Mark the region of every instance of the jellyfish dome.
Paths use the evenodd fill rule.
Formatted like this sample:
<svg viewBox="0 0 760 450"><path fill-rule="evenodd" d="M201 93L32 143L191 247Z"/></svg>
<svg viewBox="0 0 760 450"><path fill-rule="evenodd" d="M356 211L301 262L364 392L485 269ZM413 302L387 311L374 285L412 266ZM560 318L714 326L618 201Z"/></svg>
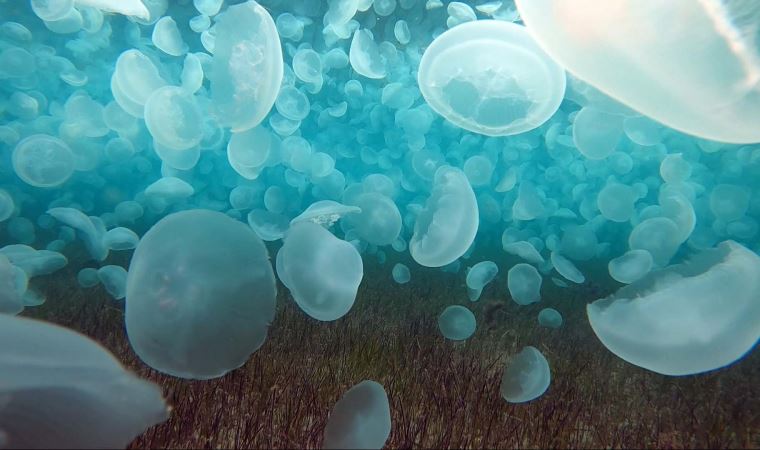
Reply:
<svg viewBox="0 0 760 450"><path fill-rule="evenodd" d="M353 245L336 237L322 226L310 221L301 221L292 225L284 237L284 243L277 255L276 266L278 277L290 291L299 307L310 316L321 321L335 321L349 312L354 303L359 285L363 277L363 263L360 255Z"/></svg>
<svg viewBox="0 0 760 450"><path fill-rule="evenodd" d="M495 20L480 20L465 23L452 28L436 38L423 54L418 71L418 82L423 96L432 109L456 125L470 131L490 136L504 136L522 133L540 126L556 112L564 96L566 82L564 70L551 59L535 42L523 26L508 22Z"/></svg>
<svg viewBox="0 0 760 450"><path fill-rule="evenodd" d="M384 446L390 434L392 427L389 401L384 386L372 380L365 380L348 390L334 406L329 416L325 427L323 449L379 449Z"/></svg>
<svg viewBox="0 0 760 450"><path fill-rule="evenodd" d="M438 325L442 335L448 339L458 341L467 339L475 332L476 326L476 320L474 314L468 309L459 305L453 305L446 308L440 315L438 319Z"/></svg>
<svg viewBox="0 0 760 450"><path fill-rule="evenodd" d="M501 382L500 391L503 398L509 403L524 403L540 397L549 387L551 376L548 362L542 353L534 347L528 346L523 348L519 354L513 358L505 368Z"/></svg>
<svg viewBox="0 0 760 450"><path fill-rule="evenodd" d="M26 183L34 187L49 188L58 186L66 182L75 170L75 157L68 145L57 137L41 134L37 134L28 137L17 144L12 155L12 163L15 173Z"/></svg>
<svg viewBox="0 0 760 450"><path fill-rule="evenodd" d="M587 305L588 318L596 335L609 350L630 363L666 375L689 375L717 369L732 363L749 351L760 339L760 257L736 242L726 241L714 248L705 250L694 256L690 261L653 272L625 287L608 297Z"/></svg>
<svg viewBox="0 0 760 450"><path fill-rule="evenodd" d="M129 340L137 355L147 364L157 370L182 378L207 379L220 376L240 366L263 344L275 312L276 290L274 275L266 248L251 228L221 213L205 210L190 210L172 214L157 222L144 236L134 252L127 275L125 320Z"/></svg>
<svg viewBox="0 0 760 450"><path fill-rule="evenodd" d="M519 13L527 28L544 50L570 72L603 92L652 119L683 132L707 139L735 143L760 143L760 91L757 86L760 78L760 51L756 39L757 20L760 4L754 2L673 0L664 2L657 0L622 0L601 8L595 0L515 0Z"/></svg>

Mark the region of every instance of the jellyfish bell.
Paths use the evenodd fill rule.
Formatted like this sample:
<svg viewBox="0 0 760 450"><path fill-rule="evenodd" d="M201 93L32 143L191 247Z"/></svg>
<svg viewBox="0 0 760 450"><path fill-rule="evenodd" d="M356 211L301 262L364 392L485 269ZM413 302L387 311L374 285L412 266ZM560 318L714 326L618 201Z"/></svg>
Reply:
<svg viewBox="0 0 760 450"><path fill-rule="evenodd" d="M760 143L760 53L755 39L760 4L756 2L625 0L607 3L602 8L596 0L515 0L520 15L530 33L546 52L571 73L631 108L663 124L683 132L707 139L733 143Z"/></svg>

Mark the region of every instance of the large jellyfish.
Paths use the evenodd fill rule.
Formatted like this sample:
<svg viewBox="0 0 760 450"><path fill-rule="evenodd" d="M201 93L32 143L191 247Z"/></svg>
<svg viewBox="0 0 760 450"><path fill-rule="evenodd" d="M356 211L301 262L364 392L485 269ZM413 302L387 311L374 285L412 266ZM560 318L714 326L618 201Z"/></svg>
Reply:
<svg viewBox="0 0 760 450"><path fill-rule="evenodd" d="M516 0L520 15L528 30L545 50L571 73L632 108L672 128L707 139L737 143L760 143L760 83L760 47L756 44L757 18L760 13L760 3L749 1L639 0L622 0L600 6L597 0Z"/></svg>
<svg viewBox="0 0 760 450"><path fill-rule="evenodd" d="M210 73L212 101L218 115L218 120L221 125L229 127L235 132L245 131L258 125L270 111L276 100L284 73L282 49L274 21L265 8L252 0L244 3L233 5L217 17L213 62L213 69Z"/></svg>
<svg viewBox="0 0 760 450"><path fill-rule="evenodd" d="M564 70L543 52L523 26L503 21L491 20L481 20L464 23L453 28L436 38L426 50L420 62L418 77L419 87L427 103L437 112L456 125L470 131L491 136L513 135L528 131L541 125L556 112L564 96L566 80Z"/></svg>
<svg viewBox="0 0 760 450"><path fill-rule="evenodd" d="M715 248L702 251L686 263L674 265L652 273L620 289L616 294L587 305L588 318L597 336L608 349L628 362L665 375L687 375L713 370L727 365L739 359L757 343L760 335L760 256L732 241L725 241Z"/></svg>
<svg viewBox="0 0 760 450"><path fill-rule="evenodd" d="M105 349L87 337L66 328L36 320L0 314L0 371L2 378L0 391L0 447L8 448L125 448L131 440L151 426L167 419L168 413L159 386L140 379L128 371Z"/></svg>
<svg viewBox="0 0 760 450"><path fill-rule="evenodd" d="M435 173L433 190L424 207L415 221L414 233L409 242L410 253L416 262L426 267L441 267L451 263L464 254L473 243L479 224L479 220L477 200L466 176L461 170L450 166L442 166Z"/></svg>
<svg viewBox="0 0 760 450"><path fill-rule="evenodd" d="M383 385L371 380L365 380L348 390L334 406L327 421L324 437L323 448L328 449L382 449L390 434L391 428L391 418L389 401Z"/></svg>
<svg viewBox="0 0 760 450"><path fill-rule="evenodd" d="M533 400L541 396L549 387L551 375L548 362L542 353L534 347L526 345L517 356L513 358L505 368L501 382L500 391L503 398L510 403L521 403Z"/></svg>
<svg viewBox="0 0 760 450"><path fill-rule="evenodd" d="M269 325L274 318L276 289L274 275L267 251L263 243L249 227L221 213L207 210L190 210L172 214L159 221L146 233L134 252L127 276L125 321L129 340L137 355L147 364L160 371L183 378L206 379L217 377L242 365L265 341Z"/></svg>
<svg viewBox="0 0 760 450"><path fill-rule="evenodd" d="M337 238L322 226L310 221L301 221L292 225L284 238L284 244L277 255L276 267L279 278L290 291L299 307L310 316L321 321L335 321L349 312L354 303L359 285L363 277L363 263L360 255L353 245Z"/></svg>

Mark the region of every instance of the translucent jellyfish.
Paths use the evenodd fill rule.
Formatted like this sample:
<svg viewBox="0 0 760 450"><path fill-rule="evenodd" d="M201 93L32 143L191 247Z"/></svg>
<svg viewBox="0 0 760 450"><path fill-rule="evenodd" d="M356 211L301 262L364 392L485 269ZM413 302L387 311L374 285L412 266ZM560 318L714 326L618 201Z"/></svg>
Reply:
<svg viewBox="0 0 760 450"><path fill-rule="evenodd" d="M535 219L544 215L546 211L543 203L543 199L539 191L533 183L525 181L520 183L518 192L518 196L513 205L512 210L512 214L514 219L527 221Z"/></svg>
<svg viewBox="0 0 760 450"><path fill-rule="evenodd" d="M187 45L183 40L180 32L175 21L170 16L164 16L157 21L154 25L152 36L152 41L155 46L166 54L173 56L181 56L187 53L188 49Z"/></svg>
<svg viewBox="0 0 760 450"><path fill-rule="evenodd" d="M760 338L760 304L757 300L760 289L760 257L744 247L732 241L726 241L711 249L703 250L686 263L674 265L652 273L608 297L587 305L589 321L596 335L609 350L630 363L666 375L689 375L717 369L736 361L753 348Z"/></svg>
<svg viewBox="0 0 760 450"><path fill-rule="evenodd" d="M266 166L278 153L279 141L270 131L263 127L259 126L239 133L233 133L227 145L227 155L229 163L236 172L244 178L251 180L257 179L261 172Z"/></svg>
<svg viewBox="0 0 760 450"><path fill-rule="evenodd" d="M295 75L302 81L306 83L320 83L322 79L322 62L318 53L311 49L306 48L304 49L299 49L293 57L292 65Z"/></svg>
<svg viewBox="0 0 760 450"><path fill-rule="evenodd" d="M174 177L163 177L145 188L145 195L165 199L167 200L182 199L192 196L194 193L194 188L188 183L181 179Z"/></svg>
<svg viewBox="0 0 760 450"><path fill-rule="evenodd" d="M301 221L291 226L284 238L284 243L277 255L276 267L279 278L290 291L298 306L308 315L318 320L325 321L336 320L348 313L354 303L359 285L363 277L363 263L360 255L353 245L337 238L325 228L310 221Z"/></svg>
<svg viewBox="0 0 760 450"><path fill-rule="evenodd" d="M149 427L168 419L168 410L158 385L140 379L126 369L104 348L85 336L68 329L46 322L0 314L0 342L5 343L0 348L0 371L3 375L3 382L0 386L0 434L4 448L124 448Z"/></svg>
<svg viewBox="0 0 760 450"><path fill-rule="evenodd" d="M691 176L692 168L688 161L686 161L681 153L669 154L663 159L660 165L660 174L664 181L668 183L676 183L685 181Z"/></svg>
<svg viewBox="0 0 760 450"><path fill-rule="evenodd" d="M538 321L540 325L545 327L552 328L560 328L562 324L563 320L561 314L556 310L552 308L544 308L539 312L538 317Z"/></svg>
<svg viewBox="0 0 760 450"><path fill-rule="evenodd" d="M359 29L354 33L349 52L349 57L352 68L361 75L373 79L381 79L386 77L387 73L387 61L384 55L381 54L379 49L370 30L364 29Z"/></svg>
<svg viewBox="0 0 760 450"><path fill-rule="evenodd" d="M523 26L502 21L490 20L480 20L461 24L437 37L426 50L420 63L418 75L418 84L425 99L432 109L456 125L470 131L491 136L514 135L534 129L549 119L559 107L564 95L566 81L564 70L545 54L534 41Z"/></svg>
<svg viewBox="0 0 760 450"><path fill-rule="evenodd" d="M570 226L563 234L561 241L561 251L564 256L577 261L586 261L592 259L596 254L596 249L598 240L594 231L590 226L584 225Z"/></svg>
<svg viewBox="0 0 760 450"><path fill-rule="evenodd" d="M100 283L100 279L98 274L98 270L93 268L83 268L78 272L77 276L77 280L80 286L84 288L90 288L96 286Z"/></svg>
<svg viewBox="0 0 760 450"><path fill-rule="evenodd" d="M508 272L508 289L513 300L520 305L526 305L540 301L540 290L542 282L541 276L533 266L523 263L519 263L512 267Z"/></svg>
<svg viewBox="0 0 760 450"><path fill-rule="evenodd" d="M198 145L203 137L203 116L194 96L182 88L174 86L167 86L156 90L150 97L145 105L144 113L146 126L153 137L158 143L169 148L179 150L185 150Z"/></svg>
<svg viewBox="0 0 760 450"><path fill-rule="evenodd" d="M611 260L608 264L608 270L611 277L616 280L622 283L629 284L634 282L641 278L645 275L649 273L653 266L653 260L652 255L647 251L642 249L640 250L631 250L620 256Z"/></svg>
<svg viewBox="0 0 760 450"><path fill-rule="evenodd" d="M394 26L394 35L400 44L405 45L409 43L411 39L411 32L408 24L405 20L401 19L396 22Z"/></svg>
<svg viewBox="0 0 760 450"><path fill-rule="evenodd" d="M48 210L46 213L62 223L76 230L83 240L92 258L101 261L106 259L109 252L108 248L104 243L103 239L106 232L105 227L98 217L89 217L77 209L65 207L58 207Z"/></svg>
<svg viewBox="0 0 760 450"><path fill-rule="evenodd" d="M680 238L681 235L677 226L671 219L663 217L655 217L644 220L634 228L629 236L629 246L631 250L646 250L651 256L655 264L659 266L665 266L676 253L682 242Z"/></svg>
<svg viewBox="0 0 760 450"><path fill-rule="evenodd" d="M167 85L166 81L162 78L153 62L146 55L135 49L131 49L121 53L116 62L116 67L111 79L111 90L115 100L122 109L132 116L139 118L144 117L144 106L152 94L157 90Z"/></svg>
<svg viewBox="0 0 760 450"><path fill-rule="evenodd" d="M409 242L410 253L416 262L427 267L441 267L453 262L465 253L474 240L479 224L477 200L465 174L461 170L448 166L442 166L435 173L432 192L424 207L417 217L414 227L414 233Z"/></svg>
<svg viewBox="0 0 760 450"><path fill-rule="evenodd" d="M520 16L530 32L547 52L571 73L628 106L653 119L677 130L712 140L740 143L760 142L760 105L756 83L760 76L760 59L756 38L758 5L753 2L696 2L689 0L660 1L656 0L625 0L603 10L595 0L516 0ZM677 22L679 27L668 26Z"/></svg>
<svg viewBox="0 0 760 450"><path fill-rule="evenodd" d="M276 288L274 276L266 248L263 243L248 226L221 213L207 210L188 210L168 215L156 223L143 237L135 251L130 264L127 280L125 320L129 340L137 355L148 365L159 371L183 378L204 379L218 377L242 365L265 341L269 325L274 317L276 302Z"/></svg>
<svg viewBox="0 0 760 450"><path fill-rule="evenodd" d="M480 155L474 155L466 160L463 169L468 178L468 179L473 186L484 186L489 184L494 169L494 165L487 157Z"/></svg>
<svg viewBox="0 0 760 450"><path fill-rule="evenodd" d="M294 86L286 85L281 90L276 100L275 105L277 112L286 118L295 121L300 121L306 118L310 111L310 101L306 95Z"/></svg>
<svg viewBox="0 0 760 450"><path fill-rule="evenodd" d="M17 277L15 268L10 261L5 255L0 253L0 317L4 314L14 315L20 313L24 308L24 304L22 298L22 294L16 288L16 281Z"/></svg>
<svg viewBox="0 0 760 450"><path fill-rule="evenodd" d="M392 276L395 282L399 284L405 284L409 282L411 278L410 270L407 266L401 263L394 264L392 271Z"/></svg>
<svg viewBox="0 0 760 450"><path fill-rule="evenodd" d="M466 340L476 331L476 320L474 315L468 308L458 305L450 305L438 316L438 326L441 333L445 338L452 340Z"/></svg>
<svg viewBox="0 0 760 450"><path fill-rule="evenodd" d="M747 212L750 202L750 195L747 190L739 186L727 184L718 184L712 189L709 199L709 207L714 216L719 219L728 222L741 218Z"/></svg>
<svg viewBox="0 0 760 450"><path fill-rule="evenodd" d="M289 223L286 217L281 214L261 209L252 209L247 216L248 223L260 238L264 241L273 241L281 239L289 227Z"/></svg>
<svg viewBox="0 0 760 450"><path fill-rule="evenodd" d="M67 181L75 171L75 157L68 145L58 138L43 134L37 134L25 138L16 145L12 155L12 163L15 173L26 183L35 187L47 188L59 186Z"/></svg>
<svg viewBox="0 0 760 450"><path fill-rule="evenodd" d="M223 0L193 0L193 3L197 11L204 15L209 16L213 16L217 14L220 10L223 4Z"/></svg>
<svg viewBox="0 0 760 450"><path fill-rule="evenodd" d="M585 282L585 277L576 267L572 262L556 251L552 251L550 256L552 264L559 274L568 280L579 284Z"/></svg>
<svg viewBox="0 0 760 450"><path fill-rule="evenodd" d="M15 204L11 196L6 190L0 189L0 222L4 221L11 217L14 212L15 208Z"/></svg>
<svg viewBox="0 0 760 450"><path fill-rule="evenodd" d="M365 380L349 389L334 406L329 416L325 427L323 449L379 449L384 446L391 432L391 420L389 400L384 387L380 384L371 380Z"/></svg>
<svg viewBox="0 0 760 450"><path fill-rule="evenodd" d="M466 280L466 284L468 292L468 296L471 301L478 301L484 287L490 283L495 278L498 273L498 267L493 261L481 261L473 266L467 273Z"/></svg>
<svg viewBox="0 0 760 450"><path fill-rule="evenodd" d="M385 195L373 192L367 192L359 195L356 199L352 199L351 204L361 209L360 213L346 216L344 223L353 228L362 239L374 245L389 245L398 237L402 227L402 221L400 213L395 203Z"/></svg>
<svg viewBox="0 0 760 450"><path fill-rule="evenodd" d="M67 258L62 254L54 251L46 250L35 250L34 248L24 245L16 244L3 247L0 252L5 255L14 266L24 271L29 278L53 273L65 267L68 263Z"/></svg>
<svg viewBox="0 0 760 450"><path fill-rule="evenodd" d="M44 21L55 21L63 19L70 13L74 6L74 0L31 0L31 6L33 11L38 17Z"/></svg>
<svg viewBox="0 0 760 450"><path fill-rule="evenodd" d="M362 212L361 208L354 206L349 206L330 200L321 200L311 204L303 213L291 220L291 225L303 221L311 221L324 226L330 227L342 217L351 214L356 214Z"/></svg>
<svg viewBox="0 0 760 450"><path fill-rule="evenodd" d="M634 188L624 184L613 182L608 182L597 195L597 205L602 215L609 220L616 222L627 222L633 215L635 211L634 206L639 197Z"/></svg>
<svg viewBox="0 0 760 450"><path fill-rule="evenodd" d="M111 250L128 250L136 248L139 241L139 236L133 231L127 228L121 227L116 227L105 233L103 242L105 246Z"/></svg>
<svg viewBox="0 0 760 450"><path fill-rule="evenodd" d="M578 112L573 123L573 142L578 149L586 158L596 160L603 159L612 154L620 141L623 134L623 116L614 115L593 107L584 107Z"/></svg>
<svg viewBox="0 0 760 450"><path fill-rule="evenodd" d="M135 201L129 200L128 201L120 202L116 207L114 211L120 222L133 222L143 216L144 212L144 209L141 204Z"/></svg>
<svg viewBox="0 0 760 450"><path fill-rule="evenodd" d="M506 365L502 378L500 390L501 396L509 403L524 403L540 397L549 387L551 376L548 362L542 353L534 347L527 346Z"/></svg>
<svg viewBox="0 0 760 450"><path fill-rule="evenodd" d="M123 15L136 17L145 20L149 20L150 14L142 0L76 0L76 4L79 6L89 6L105 12L118 13Z"/></svg>
<svg viewBox="0 0 760 450"><path fill-rule="evenodd" d="M120 300L126 297L126 286L128 273L123 267L114 265L108 265L100 268L97 272L99 281L102 283L106 290L115 300Z"/></svg>
<svg viewBox="0 0 760 450"><path fill-rule="evenodd" d="M506 252L517 256L533 264L542 264L545 260L531 243L526 241L516 241L518 242L503 243L502 247Z"/></svg>
<svg viewBox="0 0 760 450"><path fill-rule="evenodd" d="M270 111L275 102L283 77L283 57L279 38L275 24L267 10L253 0L230 6L216 18L216 36L212 70L210 74L212 103L216 109L218 122L223 126L231 128L235 132L245 131L258 125Z"/></svg>

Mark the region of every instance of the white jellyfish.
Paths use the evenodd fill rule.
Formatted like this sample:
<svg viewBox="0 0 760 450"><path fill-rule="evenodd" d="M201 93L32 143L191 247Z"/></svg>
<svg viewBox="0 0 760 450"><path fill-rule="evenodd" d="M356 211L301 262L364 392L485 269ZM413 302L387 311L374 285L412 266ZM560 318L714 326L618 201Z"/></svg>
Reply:
<svg viewBox="0 0 760 450"><path fill-rule="evenodd" d="M637 250L631 250L620 256L609 261L608 266L609 273L612 278L622 283L629 284L635 282L651 271L653 264L653 259L651 254L647 250L639 249Z"/></svg>
<svg viewBox="0 0 760 450"><path fill-rule="evenodd" d="M66 328L40 321L0 313L0 371L4 375L0 387L0 435L3 448L124 448L137 436L151 426L167 419L168 410L158 386L140 379L128 371L105 349L89 338Z"/></svg>
<svg viewBox="0 0 760 450"><path fill-rule="evenodd" d="M540 397L549 387L551 376L549 364L543 354L533 346L527 346L506 365L501 381L500 392L505 400L511 403L524 403Z"/></svg>
<svg viewBox="0 0 760 450"><path fill-rule="evenodd" d="M264 342L275 312L276 288L272 267L264 244L248 226L221 213L207 210L190 210L172 214L158 221L144 236L134 252L127 276L125 319L129 340L137 355L147 364L159 371L184 378L207 379L220 376L242 365Z"/></svg>
<svg viewBox="0 0 760 450"><path fill-rule="evenodd" d="M428 267L441 267L451 263L463 255L473 242L479 225L479 221L477 200L465 174L461 170L448 166L442 166L435 173L433 189L424 207L417 217L414 227L414 233L409 242L410 253L417 263Z"/></svg>
<svg viewBox="0 0 760 450"><path fill-rule="evenodd" d="M379 449L384 446L390 434L392 427L389 401L384 388L381 384L371 380L365 380L346 391L333 408L325 426L323 448L328 449Z"/></svg>
<svg viewBox="0 0 760 450"><path fill-rule="evenodd" d="M426 50L420 62L418 80L421 92L431 108L456 125L470 131L492 136L512 135L528 131L542 125L558 108L564 96L566 80L564 70L544 53L523 26L503 21L491 20L481 20L464 23L453 28L436 38Z"/></svg>
<svg viewBox="0 0 760 450"><path fill-rule="evenodd" d="M59 186L67 181L75 171L75 157L69 146L61 140L55 137L43 134L37 134L25 138L17 144L12 154L12 163L15 173L26 183L35 187L47 188Z"/></svg>
<svg viewBox="0 0 760 450"><path fill-rule="evenodd" d="M344 223L355 230L360 237L369 243L380 246L391 244L398 236L402 227L402 218L397 206L390 198L382 194L374 192L366 192L349 201L351 205L359 208L361 212L346 216Z"/></svg>
<svg viewBox="0 0 760 450"><path fill-rule="evenodd" d="M542 279L536 268L528 264L520 263L512 267L508 272L508 289L513 300L520 305L526 305L540 301L540 292Z"/></svg>
<svg viewBox="0 0 760 450"><path fill-rule="evenodd" d="M361 213L363 211L357 206L349 206L330 200L320 200L313 203L298 216L291 220L290 225L303 221L311 221L324 226L330 227L342 217L351 214Z"/></svg>
<svg viewBox="0 0 760 450"><path fill-rule="evenodd" d="M466 283L468 290L468 296L471 301L478 301L484 287L490 283L495 278L498 273L498 267L493 261L481 261L473 266L467 273L466 279Z"/></svg>
<svg viewBox="0 0 760 450"><path fill-rule="evenodd" d="M353 245L337 238L324 227L309 221L301 221L291 226L284 238L284 243L277 255L276 262L277 273L280 279L289 290L299 307L310 316L320 321L334 321L345 315L353 306L359 286L363 277L363 265L361 257Z"/></svg>
<svg viewBox="0 0 760 450"><path fill-rule="evenodd" d="M467 339L476 331L476 320L474 315L468 308L458 305L450 305L438 316L438 326L441 333L445 338L458 341Z"/></svg>

